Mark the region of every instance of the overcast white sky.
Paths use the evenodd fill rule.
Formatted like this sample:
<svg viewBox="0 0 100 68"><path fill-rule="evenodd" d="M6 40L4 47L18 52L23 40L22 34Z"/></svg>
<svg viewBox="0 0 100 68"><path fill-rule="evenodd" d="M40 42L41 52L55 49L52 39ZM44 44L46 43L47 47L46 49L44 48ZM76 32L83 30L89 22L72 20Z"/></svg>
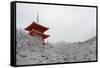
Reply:
<svg viewBox="0 0 100 68"><path fill-rule="evenodd" d="M39 23L50 28L46 33L47 34L51 35L50 36L47 40L50 42L58 42L62 41L73 42L84 41L96 35L96 8L85 7L81 7L67 6L50 5L33 4L19 3L17 3L17 28L21 28L23 29L27 27L29 25L34 21L36 21L37 14L39 11Z"/></svg>

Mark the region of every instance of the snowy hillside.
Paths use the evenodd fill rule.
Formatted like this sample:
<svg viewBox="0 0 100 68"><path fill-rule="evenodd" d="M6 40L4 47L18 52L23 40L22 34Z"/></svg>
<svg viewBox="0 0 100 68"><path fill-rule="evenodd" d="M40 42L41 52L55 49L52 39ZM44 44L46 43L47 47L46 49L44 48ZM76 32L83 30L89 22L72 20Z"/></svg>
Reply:
<svg viewBox="0 0 100 68"><path fill-rule="evenodd" d="M73 62L88 61L92 61L96 60L96 37L94 37L86 41L82 42L67 43L65 42L53 43L49 43L45 45L47 47L43 48L39 47L41 46L38 46L42 44L40 43L38 38L34 36L35 37L33 37L29 35L24 31L18 29L17 32L17 37L16 35L17 43L17 53L16 57L17 61L16 60L18 66L19 65L23 65L36 64L40 64L55 63L69 62Z"/></svg>

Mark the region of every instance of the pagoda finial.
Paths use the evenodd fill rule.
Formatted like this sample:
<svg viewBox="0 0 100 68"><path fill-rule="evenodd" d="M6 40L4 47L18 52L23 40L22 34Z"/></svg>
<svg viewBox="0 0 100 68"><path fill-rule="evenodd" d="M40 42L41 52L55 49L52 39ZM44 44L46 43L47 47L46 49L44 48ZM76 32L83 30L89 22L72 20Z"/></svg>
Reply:
<svg viewBox="0 0 100 68"><path fill-rule="evenodd" d="M37 21L39 24L39 11L37 14Z"/></svg>

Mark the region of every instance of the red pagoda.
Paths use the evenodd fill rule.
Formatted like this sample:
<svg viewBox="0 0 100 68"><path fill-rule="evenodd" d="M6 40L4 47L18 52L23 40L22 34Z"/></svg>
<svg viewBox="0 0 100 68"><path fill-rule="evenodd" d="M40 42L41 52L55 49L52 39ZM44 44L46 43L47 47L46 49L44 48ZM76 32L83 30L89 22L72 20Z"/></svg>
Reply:
<svg viewBox="0 0 100 68"><path fill-rule="evenodd" d="M38 35L39 36L43 39L40 40L43 41L43 45L40 47L44 47L44 43L45 45L44 40L50 36L43 33L49 29L50 28L48 28L37 23L33 21L32 25L31 23L27 28L24 29L30 32L28 33L32 36Z"/></svg>

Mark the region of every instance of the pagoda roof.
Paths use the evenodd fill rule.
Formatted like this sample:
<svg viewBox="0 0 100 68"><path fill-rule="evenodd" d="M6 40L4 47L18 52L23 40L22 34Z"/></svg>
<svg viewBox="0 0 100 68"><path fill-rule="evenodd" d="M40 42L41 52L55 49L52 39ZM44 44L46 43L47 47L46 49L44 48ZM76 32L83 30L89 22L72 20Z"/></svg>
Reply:
<svg viewBox="0 0 100 68"><path fill-rule="evenodd" d="M49 37L49 35L44 34L42 35L43 39L45 39Z"/></svg>
<svg viewBox="0 0 100 68"><path fill-rule="evenodd" d="M49 35L47 35L38 31L35 30L35 29L31 29L33 30L29 32L31 33L35 34L34 33L41 36L44 40L45 39L49 37Z"/></svg>
<svg viewBox="0 0 100 68"><path fill-rule="evenodd" d="M33 21L32 25L31 23L26 29L25 27L25 30L30 31L33 29L35 29L35 30L40 32L43 33L47 30L49 29L49 28L41 25Z"/></svg>

